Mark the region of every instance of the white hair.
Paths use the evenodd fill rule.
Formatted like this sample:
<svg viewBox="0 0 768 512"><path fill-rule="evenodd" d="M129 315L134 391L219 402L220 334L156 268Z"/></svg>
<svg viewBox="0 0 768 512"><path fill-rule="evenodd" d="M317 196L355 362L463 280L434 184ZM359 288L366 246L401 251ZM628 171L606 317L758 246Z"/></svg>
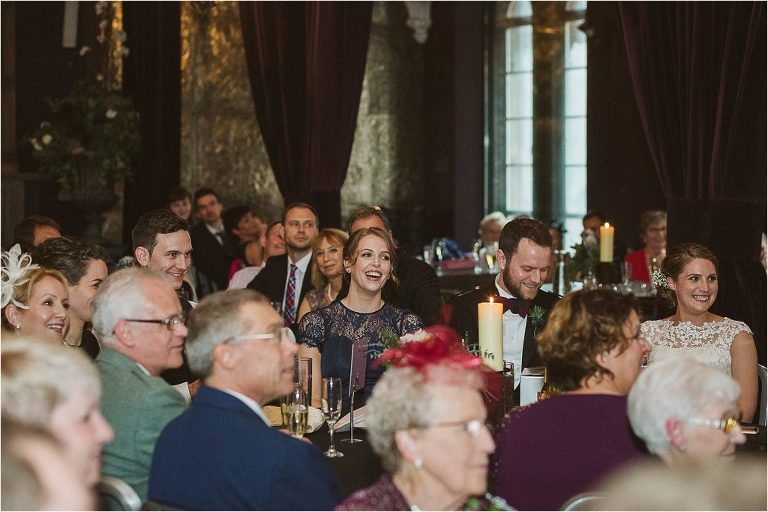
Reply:
<svg viewBox="0 0 768 512"><path fill-rule="evenodd" d="M628 414L634 432L645 441L650 453L659 454L668 452L670 443L666 428L666 421L672 417L684 422L694 415L697 411L708 404L724 400L735 402L740 394L739 384L732 378L716 369L680 356L671 356L651 364L640 373L628 396Z"/></svg>
<svg viewBox="0 0 768 512"><path fill-rule="evenodd" d="M491 223L495 223L503 227L507 223L508 219L501 211L495 211L488 214L481 219L479 225L481 229L485 225Z"/></svg>
<svg viewBox="0 0 768 512"><path fill-rule="evenodd" d="M114 329L119 320L141 315L147 306L148 298L145 289L145 282L154 281L173 290L162 278L153 272L143 268L133 267L120 270L110 275L101 286L93 301L94 312L92 319L94 330L98 338L102 343L109 344L114 341Z"/></svg>
<svg viewBox="0 0 768 512"><path fill-rule="evenodd" d="M2 344L0 362L2 369L2 420L11 419L22 424L48 428L53 411L74 394L94 394L98 398L101 394L101 382L95 366L82 350L71 348L35 337L26 336L4 339Z"/></svg>

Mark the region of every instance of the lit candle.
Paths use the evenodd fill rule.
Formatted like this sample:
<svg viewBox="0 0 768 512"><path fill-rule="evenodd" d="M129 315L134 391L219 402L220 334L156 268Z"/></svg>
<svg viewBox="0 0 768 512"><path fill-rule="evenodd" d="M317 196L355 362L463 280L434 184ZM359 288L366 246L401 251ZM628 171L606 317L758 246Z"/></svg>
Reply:
<svg viewBox="0 0 768 512"><path fill-rule="evenodd" d="M613 262L614 231L614 227L607 223L600 227L600 262Z"/></svg>
<svg viewBox="0 0 768 512"><path fill-rule="evenodd" d="M494 303L491 297L488 302L484 302L478 303L478 331L480 351L485 363L490 367L496 371L502 371L503 367L502 321L503 313L503 305L500 303Z"/></svg>

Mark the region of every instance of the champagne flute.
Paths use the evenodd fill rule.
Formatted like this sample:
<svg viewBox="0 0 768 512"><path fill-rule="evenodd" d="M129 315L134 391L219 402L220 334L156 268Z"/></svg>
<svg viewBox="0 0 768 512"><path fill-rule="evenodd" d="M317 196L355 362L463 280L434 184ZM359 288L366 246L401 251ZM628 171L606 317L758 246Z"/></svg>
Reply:
<svg viewBox="0 0 768 512"><path fill-rule="evenodd" d="M342 406L342 400L343 390L340 378L337 377L333 378L322 378L321 403L321 408L329 427L330 439L330 445L328 449L324 454L326 457L331 458L343 457L343 453L335 449L334 442L334 435L335 423L340 418Z"/></svg>
<svg viewBox="0 0 768 512"><path fill-rule="evenodd" d="M308 429L308 410L306 396L303 390L300 386L296 386L292 392L286 398L286 425L290 433L294 438L301 439Z"/></svg>

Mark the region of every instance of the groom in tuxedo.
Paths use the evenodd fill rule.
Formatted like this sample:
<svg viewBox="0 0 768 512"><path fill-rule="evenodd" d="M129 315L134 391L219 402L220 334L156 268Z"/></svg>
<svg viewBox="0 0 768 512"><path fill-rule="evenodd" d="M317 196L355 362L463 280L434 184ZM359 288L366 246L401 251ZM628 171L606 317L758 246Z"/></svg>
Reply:
<svg viewBox="0 0 768 512"><path fill-rule="evenodd" d="M471 339L470 343L478 343L478 317L477 304L493 297L494 302L501 302L505 305L502 331L504 360L513 362L515 366L515 387L518 387L523 368L543 366L534 337L544 328L549 312L560 296L540 290L549 272L552 250L552 238L546 225L536 219L520 218L509 222L503 227L496 258L500 270L493 285L465 292L452 299L453 310L451 325L460 335Z"/></svg>

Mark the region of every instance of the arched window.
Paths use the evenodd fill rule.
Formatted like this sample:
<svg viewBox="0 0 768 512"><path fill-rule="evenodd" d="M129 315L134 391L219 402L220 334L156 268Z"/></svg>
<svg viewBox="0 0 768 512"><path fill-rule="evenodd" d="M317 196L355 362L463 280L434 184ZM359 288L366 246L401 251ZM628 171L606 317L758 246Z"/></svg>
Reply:
<svg viewBox="0 0 768 512"><path fill-rule="evenodd" d="M567 231L565 248L578 241L581 230L581 217L586 211L586 87L587 67L586 36L578 27L583 23L586 11L586 2L536 2L513 1L497 3L493 15L493 39L489 53L489 79L487 139L487 210L501 210L514 215L531 215L544 221L557 220L565 223Z"/></svg>

